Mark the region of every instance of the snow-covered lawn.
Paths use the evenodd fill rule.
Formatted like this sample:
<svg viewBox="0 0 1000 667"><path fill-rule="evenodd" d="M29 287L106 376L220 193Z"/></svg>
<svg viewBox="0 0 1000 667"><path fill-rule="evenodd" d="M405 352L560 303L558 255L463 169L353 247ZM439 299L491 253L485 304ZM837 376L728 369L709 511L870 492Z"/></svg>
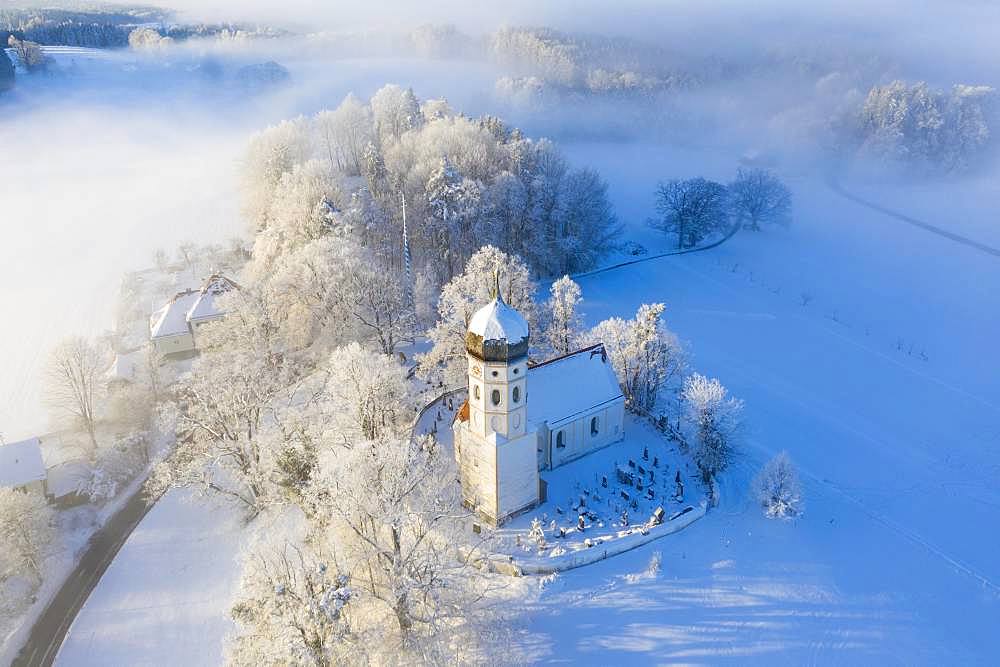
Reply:
<svg viewBox="0 0 1000 667"><path fill-rule="evenodd" d="M233 627L228 613L240 572L240 545L245 536L241 515L232 506L217 506L191 497L188 491L174 490L163 497L131 535L76 618L55 661L62 665L220 665L223 660L223 638Z"/></svg>

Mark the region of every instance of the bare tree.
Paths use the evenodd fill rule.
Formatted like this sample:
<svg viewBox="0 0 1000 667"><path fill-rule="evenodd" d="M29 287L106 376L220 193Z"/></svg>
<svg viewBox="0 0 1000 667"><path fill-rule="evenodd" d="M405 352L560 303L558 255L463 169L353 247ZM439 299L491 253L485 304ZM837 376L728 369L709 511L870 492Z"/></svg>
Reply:
<svg viewBox="0 0 1000 667"><path fill-rule="evenodd" d="M95 454L98 447L96 438L97 412L97 400L101 385L104 356L94 342L82 337L70 337L57 344L51 354L47 371L46 402L62 416L69 417L72 427L84 429L87 434L92 448L91 457Z"/></svg>
<svg viewBox="0 0 1000 667"><path fill-rule="evenodd" d="M723 228L727 222L726 199L726 189L723 185L700 177L687 180L672 180L660 183L656 192L657 210L661 216L660 220L654 221L653 226L669 233L676 233L678 238L678 249L693 247L709 234Z"/></svg>
<svg viewBox="0 0 1000 667"><path fill-rule="evenodd" d="M155 265L160 272L165 273L169 270L169 258L166 252L163 248L157 248L154 254L154 259Z"/></svg>
<svg viewBox="0 0 1000 667"><path fill-rule="evenodd" d="M185 241L178 246L177 250L178 256L184 264L186 268L191 269L193 266L196 256L197 248L196 244L190 241Z"/></svg>
<svg viewBox="0 0 1000 667"><path fill-rule="evenodd" d="M791 194L788 188L768 170L756 168L747 170L739 169L736 178L729 186L729 198L731 210L738 221L743 222L744 226L755 231L760 231L762 223L770 223L787 224L791 208Z"/></svg>

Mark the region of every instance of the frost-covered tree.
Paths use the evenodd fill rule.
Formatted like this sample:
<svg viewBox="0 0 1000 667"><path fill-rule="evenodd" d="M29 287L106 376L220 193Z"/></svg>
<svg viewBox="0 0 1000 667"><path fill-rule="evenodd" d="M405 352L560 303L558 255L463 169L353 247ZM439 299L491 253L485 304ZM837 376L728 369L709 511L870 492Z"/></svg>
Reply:
<svg viewBox="0 0 1000 667"><path fill-rule="evenodd" d="M320 667L360 663L365 650L351 631L350 612L353 594L347 575L337 573L333 554L325 554L322 558L302 548L287 543L281 550L251 555L242 576L239 596L230 613L241 630L230 641L227 650L228 664L248 667L265 664L290 664Z"/></svg>
<svg viewBox="0 0 1000 667"><path fill-rule="evenodd" d="M9 35L8 40L8 46L14 50L20 64L29 72L43 70L51 63L51 58L43 52L41 46L37 43L32 41L19 39L13 35Z"/></svg>
<svg viewBox="0 0 1000 667"><path fill-rule="evenodd" d="M370 104L374 120L375 132L383 146L396 141L407 131L419 127L423 121L418 101L411 88L404 89L394 84L388 84L376 92L371 99Z"/></svg>
<svg viewBox="0 0 1000 667"><path fill-rule="evenodd" d="M311 160L297 165L281 175L273 190L267 216L268 226L257 234L254 246L251 273L266 275L277 258L295 250L331 232L337 224L338 202L341 198L338 184L320 160Z"/></svg>
<svg viewBox="0 0 1000 667"><path fill-rule="evenodd" d="M857 127L862 151L875 156L924 169L943 171L959 171L967 169L978 159L982 157L992 138L990 124L996 117L996 91L990 87L957 85L949 93L933 90L924 81L911 85L898 80L882 86L876 86L871 89L858 115Z"/></svg>
<svg viewBox="0 0 1000 667"><path fill-rule="evenodd" d="M458 267L472 251L475 242L473 227L478 215L481 197L480 189L476 182L463 177L447 158L442 158L439 165L430 173L425 188L427 202L431 215L430 230L437 238L438 245L443 249L443 266L445 279L454 275Z"/></svg>
<svg viewBox="0 0 1000 667"><path fill-rule="evenodd" d="M98 421L98 404L102 391L102 376L106 367L106 356L95 342L82 337L70 337L57 344L51 352L46 373L45 398L47 403L55 412L57 419L67 419L70 427L79 429L86 433L91 449L91 456L95 455L98 448L96 429Z"/></svg>
<svg viewBox="0 0 1000 667"><path fill-rule="evenodd" d="M675 334L668 330L663 319L665 307L662 303L641 305L633 321L615 317L600 323L588 334L591 339L603 343L623 390L628 408L640 414L648 414L656 408L663 389L682 372L685 364L682 346Z"/></svg>
<svg viewBox="0 0 1000 667"><path fill-rule="evenodd" d="M123 435L117 438L109 445L100 449L90 476L79 480L78 492L88 497L93 502L103 502L115 497L150 461L149 441L146 433L134 431Z"/></svg>
<svg viewBox="0 0 1000 667"><path fill-rule="evenodd" d="M42 561L47 554L55 537L55 514L42 494L0 487L0 543L3 547L0 551L0 582L12 577L30 575L40 584L42 578Z"/></svg>
<svg viewBox="0 0 1000 667"><path fill-rule="evenodd" d="M349 175L360 175L362 171L366 146L372 141L373 122L371 110L354 95L350 93L334 111L321 111L315 118L315 124L321 147L321 151L331 168Z"/></svg>
<svg viewBox="0 0 1000 667"><path fill-rule="evenodd" d="M796 517L802 514L804 507L801 484L796 470L787 453L782 451L768 462L754 479L753 492L767 517L788 519Z"/></svg>
<svg viewBox="0 0 1000 667"><path fill-rule="evenodd" d="M295 370L279 339L278 327L271 318L267 301L245 288L222 302L230 312L224 320L203 327L203 336L211 348L195 362L190 374L178 382L174 389L177 401L184 407L177 419L178 442L174 454L156 468L153 490L164 490L172 486L187 486L241 503L253 517L275 499L274 455L281 449L284 433L277 424L278 399L292 383Z"/></svg>
<svg viewBox="0 0 1000 667"><path fill-rule="evenodd" d="M375 255L342 234L329 234L279 258L267 283L277 303L277 308L284 316L281 326L287 341L294 347L300 348L312 346L322 351L350 340L370 341L385 354L391 354L399 342L413 335L413 310L407 303L400 276L394 271L381 265Z"/></svg>
<svg viewBox="0 0 1000 667"><path fill-rule="evenodd" d="M689 443L693 458L701 473L703 481L708 484L731 463L735 454L736 441L741 425L743 401L729 396L728 391L718 380L695 373L685 378L681 394L687 421L693 431Z"/></svg>
<svg viewBox="0 0 1000 667"><path fill-rule="evenodd" d="M656 192L657 210L661 217L653 223L654 227L668 233L677 234L679 249L694 247L710 234L723 229L727 222L726 195L726 187L720 184L700 177L686 180L670 180L659 184Z"/></svg>
<svg viewBox="0 0 1000 667"><path fill-rule="evenodd" d="M452 460L430 439L411 440L407 437L354 442L352 446L323 454L311 491L310 512L316 527L331 550L335 549L341 570L351 574L352 618L356 619L364 607L365 629L354 620L355 630L378 638L376 651L395 662L454 664L487 657L477 651L503 628L487 598L495 581L456 550L466 511L461 506Z"/></svg>
<svg viewBox="0 0 1000 667"><path fill-rule="evenodd" d="M131 49L144 49L148 50L164 48L174 43L174 39L168 36L163 36L155 29L148 27L140 27L131 31L128 36L128 44Z"/></svg>
<svg viewBox="0 0 1000 667"><path fill-rule="evenodd" d="M575 348L582 333L582 319L577 309L583 297L579 285L567 275L554 282L550 289L550 297L545 304L544 317L546 326L544 331L546 341L555 353L560 355L567 354Z"/></svg>
<svg viewBox="0 0 1000 667"><path fill-rule="evenodd" d="M310 152L308 125L304 119L284 121L251 137L242 168L242 183L244 206L244 213L251 224L252 231L256 232L268 227L274 192L285 173L293 170L294 166L305 161Z"/></svg>
<svg viewBox="0 0 1000 667"><path fill-rule="evenodd" d="M469 322L473 314L492 299L493 277L494 271L499 271L500 290L505 301L520 312L534 331L537 320L534 298L536 287L524 262L518 257L509 255L492 246L484 246L469 259L463 272L443 287L438 304L438 322L428 333L433 348L418 358L421 377L440 381L449 386L461 384L464 380L466 371L465 338Z"/></svg>
<svg viewBox="0 0 1000 667"><path fill-rule="evenodd" d="M388 184L387 181L388 175L383 157L375 142L368 142L363 150L362 157L361 171L372 197L379 198L386 194Z"/></svg>
<svg viewBox="0 0 1000 667"><path fill-rule="evenodd" d="M413 414L406 371L393 357L368 351L355 342L334 351L330 356L325 391L336 407L336 413L331 425L341 437L349 441L359 438L373 440L397 434L409 427Z"/></svg>
<svg viewBox="0 0 1000 667"><path fill-rule="evenodd" d="M745 226L755 231L760 231L762 223L788 224L791 208L791 192L776 176L767 170L758 168L746 169L737 170L736 179L728 186L729 203L735 218Z"/></svg>
<svg viewBox="0 0 1000 667"><path fill-rule="evenodd" d="M589 169L569 171L561 185L557 210L550 226L554 233L553 252L549 263L543 266L555 267L557 272L570 273L585 270L596 265L598 261L615 247L615 238L621 229L607 195L607 184L596 171Z"/></svg>

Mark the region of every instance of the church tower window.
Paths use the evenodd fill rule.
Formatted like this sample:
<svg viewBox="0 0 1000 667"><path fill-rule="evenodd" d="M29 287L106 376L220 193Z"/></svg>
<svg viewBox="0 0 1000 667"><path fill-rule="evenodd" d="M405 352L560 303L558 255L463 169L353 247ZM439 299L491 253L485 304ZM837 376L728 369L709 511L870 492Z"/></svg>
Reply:
<svg viewBox="0 0 1000 667"><path fill-rule="evenodd" d="M480 388L478 385L474 385L473 391L474 397L476 401L480 400L481 396Z"/></svg>
<svg viewBox="0 0 1000 667"><path fill-rule="evenodd" d="M494 406L499 406L501 402L501 393L499 389L494 389L491 394L492 402Z"/></svg>
<svg viewBox="0 0 1000 667"><path fill-rule="evenodd" d="M515 386L512 391L512 399L514 403L518 403L520 400L520 388L517 386Z"/></svg>

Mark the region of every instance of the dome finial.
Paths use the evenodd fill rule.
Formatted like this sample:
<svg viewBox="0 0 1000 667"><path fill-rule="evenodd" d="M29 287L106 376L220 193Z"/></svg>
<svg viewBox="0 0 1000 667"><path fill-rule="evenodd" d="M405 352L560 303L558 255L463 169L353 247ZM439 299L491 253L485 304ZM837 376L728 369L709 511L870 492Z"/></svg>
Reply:
<svg viewBox="0 0 1000 667"><path fill-rule="evenodd" d="M503 301L500 289L499 281L500 277L500 271L499 266L495 266L493 273L494 284L492 290L492 298L498 300Z"/></svg>

